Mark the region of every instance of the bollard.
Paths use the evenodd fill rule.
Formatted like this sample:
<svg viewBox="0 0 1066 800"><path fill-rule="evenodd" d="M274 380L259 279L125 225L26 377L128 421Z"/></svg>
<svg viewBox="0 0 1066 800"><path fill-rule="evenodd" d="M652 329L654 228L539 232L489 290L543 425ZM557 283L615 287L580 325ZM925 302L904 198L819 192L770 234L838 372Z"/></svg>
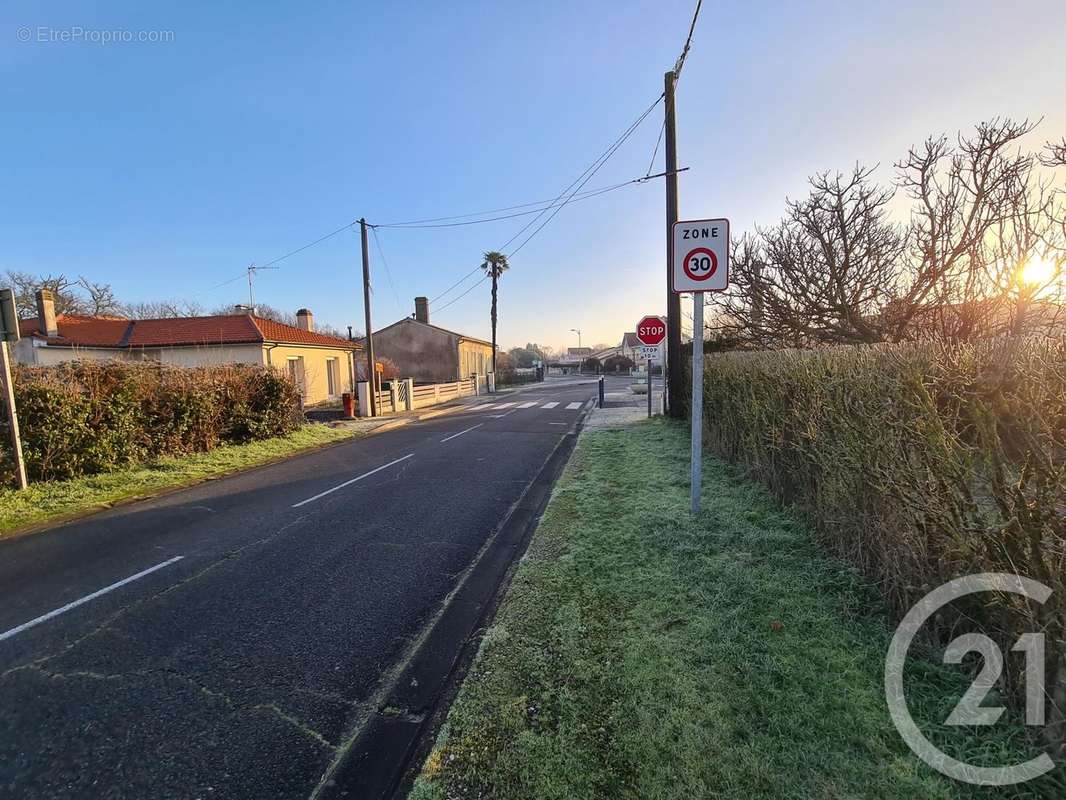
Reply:
<svg viewBox="0 0 1066 800"><path fill-rule="evenodd" d="M598 383L598 390L599 400L598 405L602 410L604 403L604 377L600 376Z"/></svg>

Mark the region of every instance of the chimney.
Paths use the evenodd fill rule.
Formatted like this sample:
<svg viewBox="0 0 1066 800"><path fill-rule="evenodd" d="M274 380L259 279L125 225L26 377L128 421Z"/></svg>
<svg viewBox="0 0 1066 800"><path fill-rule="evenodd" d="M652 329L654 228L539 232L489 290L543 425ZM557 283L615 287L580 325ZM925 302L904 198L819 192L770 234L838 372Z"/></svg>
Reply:
<svg viewBox="0 0 1066 800"><path fill-rule="evenodd" d="M54 295L52 291L43 288L36 291L35 295L38 313L38 322L40 330L48 337L54 337L58 336L58 330L55 309Z"/></svg>
<svg viewBox="0 0 1066 800"><path fill-rule="evenodd" d="M429 302L427 297L415 297L415 319L420 322L428 324L429 322Z"/></svg>
<svg viewBox="0 0 1066 800"><path fill-rule="evenodd" d="M306 308L301 308L296 312L297 326L301 329L310 332L314 332L314 320L312 312Z"/></svg>

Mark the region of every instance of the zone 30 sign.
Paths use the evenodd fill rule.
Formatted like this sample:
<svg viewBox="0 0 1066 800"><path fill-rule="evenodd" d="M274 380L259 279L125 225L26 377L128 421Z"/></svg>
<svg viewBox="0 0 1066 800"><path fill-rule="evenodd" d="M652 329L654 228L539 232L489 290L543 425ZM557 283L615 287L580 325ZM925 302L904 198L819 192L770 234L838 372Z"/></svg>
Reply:
<svg viewBox="0 0 1066 800"><path fill-rule="evenodd" d="M674 223L672 239L673 249L673 262L671 266L672 288L675 293L722 291L728 289L729 253L729 221L725 218L704 220L679 221Z"/></svg>

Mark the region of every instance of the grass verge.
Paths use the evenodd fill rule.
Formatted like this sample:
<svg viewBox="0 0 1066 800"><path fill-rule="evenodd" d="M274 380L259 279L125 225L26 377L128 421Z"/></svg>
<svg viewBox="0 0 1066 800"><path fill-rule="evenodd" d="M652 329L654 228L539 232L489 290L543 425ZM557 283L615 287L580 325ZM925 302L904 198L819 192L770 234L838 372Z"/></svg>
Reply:
<svg viewBox="0 0 1066 800"><path fill-rule="evenodd" d="M803 525L721 461L705 460L704 512L693 520L688 509L688 428L659 420L620 430L602 430L583 434L510 588L411 795L418 800L557 798L860 798L1061 797L1061 784L988 791L953 782L912 756L890 722L883 694L883 664L891 631L875 593L849 569L820 555ZM970 682L959 670L921 661L908 674L908 698L914 718L942 749L984 765L1014 763L1031 755L1020 726L956 730L947 738L932 735Z"/></svg>
<svg viewBox="0 0 1066 800"><path fill-rule="evenodd" d="M64 481L50 481L31 484L26 490L0 489L0 537L30 527L82 515L125 501L147 497L159 492L186 486L266 463L352 437L353 432L317 424L308 424L288 435L241 445L226 445L207 452L181 457L166 457L145 465Z"/></svg>

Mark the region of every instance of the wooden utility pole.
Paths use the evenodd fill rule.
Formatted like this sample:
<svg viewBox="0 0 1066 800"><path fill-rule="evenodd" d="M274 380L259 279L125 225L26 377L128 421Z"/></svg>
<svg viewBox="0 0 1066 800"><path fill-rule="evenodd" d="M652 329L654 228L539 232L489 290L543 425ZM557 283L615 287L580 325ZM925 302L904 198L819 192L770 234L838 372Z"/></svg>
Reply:
<svg viewBox="0 0 1066 800"><path fill-rule="evenodd" d="M671 417L678 418L682 416L681 398L684 390L681 357L681 319L680 296L672 290L673 242L673 225L678 219L678 198L675 105L676 76L674 70L665 73L665 122L666 237L667 247L666 274L667 306L667 333L666 366L664 381L667 411Z"/></svg>
<svg viewBox="0 0 1066 800"><path fill-rule="evenodd" d="M20 339L19 324L13 291L9 288L0 289L0 378L3 382L4 402L7 413L17 483L20 490L27 488L27 478L18 423L8 341L16 342Z"/></svg>
<svg viewBox="0 0 1066 800"><path fill-rule="evenodd" d="M19 489L26 489L28 484L16 410L8 342L5 340L0 341L0 370L2 374L4 389L4 403L6 407L17 481Z"/></svg>
<svg viewBox="0 0 1066 800"><path fill-rule="evenodd" d="M370 413L371 417L377 417L377 391L376 370L373 343L370 293L371 295L367 225L364 218L360 219L362 255L363 283L366 333L366 351L368 367L368 381Z"/></svg>

